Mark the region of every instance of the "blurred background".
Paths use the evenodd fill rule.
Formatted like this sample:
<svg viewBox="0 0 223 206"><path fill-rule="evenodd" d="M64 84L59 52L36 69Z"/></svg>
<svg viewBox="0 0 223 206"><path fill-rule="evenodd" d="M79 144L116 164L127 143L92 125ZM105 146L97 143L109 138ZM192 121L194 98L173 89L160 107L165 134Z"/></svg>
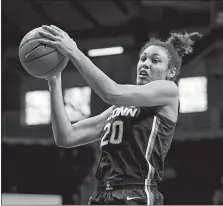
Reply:
<svg viewBox="0 0 223 206"><path fill-rule="evenodd" d="M2 0L2 30L1 34L2 42L1 70L2 84L2 111L1 115L2 147L2 205L26 205L87 204L89 196L95 191L96 187L95 173L100 155L99 143L68 149L60 148L55 145L50 122L50 105L47 81L30 76L22 67L18 57L18 47L24 35L31 30L42 25L55 25L66 31L77 43L78 47L104 72L115 81L121 84L135 84L136 68L139 50L150 37L167 38L170 32L186 30L190 32L203 32L203 38L195 43L194 52L184 58L181 74L178 84L180 92L181 109L173 143L166 160L164 177L159 189L164 196L164 204L223 204L223 1L195 1L105 0L86 1L64 0ZM73 65L69 62L63 73L63 91L65 107L69 117L73 123L85 118L96 115L109 107L92 91ZM105 51L91 49L114 48L109 54Z"/></svg>

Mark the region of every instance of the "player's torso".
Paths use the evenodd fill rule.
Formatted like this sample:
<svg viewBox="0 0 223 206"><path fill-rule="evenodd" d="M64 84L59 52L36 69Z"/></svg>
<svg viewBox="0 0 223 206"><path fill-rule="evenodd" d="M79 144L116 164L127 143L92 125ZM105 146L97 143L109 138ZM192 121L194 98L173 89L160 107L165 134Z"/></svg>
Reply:
<svg viewBox="0 0 223 206"><path fill-rule="evenodd" d="M108 117L101 135L101 144L100 144L102 152L101 157L96 176L99 181L105 180L129 178L143 179L152 178L155 176L159 175L156 171L157 169L162 170L163 165L162 165L167 148L168 149L172 139L172 135L175 125L159 116L156 108L147 108L128 106L114 106L112 111ZM165 140L164 136L168 136Z"/></svg>

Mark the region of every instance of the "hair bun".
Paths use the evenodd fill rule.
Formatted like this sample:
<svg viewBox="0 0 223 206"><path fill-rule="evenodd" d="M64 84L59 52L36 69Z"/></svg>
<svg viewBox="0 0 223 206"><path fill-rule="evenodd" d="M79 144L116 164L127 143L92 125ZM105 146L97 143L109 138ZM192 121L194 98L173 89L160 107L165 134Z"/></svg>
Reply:
<svg viewBox="0 0 223 206"><path fill-rule="evenodd" d="M192 52L193 50L192 46L196 40L202 36L203 35L197 32L191 33L187 33L184 29L183 33L170 33L171 36L170 37L167 41L169 43L171 43L178 53L180 57L182 57L186 54L188 54Z"/></svg>

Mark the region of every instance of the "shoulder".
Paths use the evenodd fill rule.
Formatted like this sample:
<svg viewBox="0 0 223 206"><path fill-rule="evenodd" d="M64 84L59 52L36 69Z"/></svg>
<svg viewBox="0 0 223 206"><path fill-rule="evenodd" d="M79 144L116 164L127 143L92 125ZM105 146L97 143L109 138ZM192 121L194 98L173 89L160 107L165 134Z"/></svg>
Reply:
<svg viewBox="0 0 223 206"><path fill-rule="evenodd" d="M179 95L179 91L178 87L175 82L168 80L155 80L157 81L153 81L147 84L148 92L150 92L154 94L154 96L157 96L170 99L178 99Z"/></svg>
<svg viewBox="0 0 223 206"><path fill-rule="evenodd" d="M174 123L177 121L178 116L179 98L179 89L175 82L167 80L163 80L162 82L164 87L163 92L166 93L162 95L166 96L166 102L167 104L162 106L159 111L158 113L163 117L164 117Z"/></svg>
<svg viewBox="0 0 223 206"><path fill-rule="evenodd" d="M175 82L168 80L157 80L152 82L149 84L153 84L160 88L162 88L163 91L170 91L175 93L173 94L178 94L179 92L178 86L177 86Z"/></svg>
<svg viewBox="0 0 223 206"><path fill-rule="evenodd" d="M179 95L179 89L175 82L167 80L165 80L165 88L170 90L171 91L168 91L172 93L170 94L178 99Z"/></svg>

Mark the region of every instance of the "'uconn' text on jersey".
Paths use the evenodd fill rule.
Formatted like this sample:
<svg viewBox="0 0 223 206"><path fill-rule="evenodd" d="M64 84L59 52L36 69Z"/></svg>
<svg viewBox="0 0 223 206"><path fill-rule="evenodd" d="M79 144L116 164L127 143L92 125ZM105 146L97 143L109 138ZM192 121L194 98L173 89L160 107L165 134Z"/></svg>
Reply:
<svg viewBox="0 0 223 206"><path fill-rule="evenodd" d="M127 107L121 106L123 107L118 107L112 111L107 120L108 121L113 118L117 117L118 116L126 116L135 117L137 115L137 111L140 110L136 107Z"/></svg>

